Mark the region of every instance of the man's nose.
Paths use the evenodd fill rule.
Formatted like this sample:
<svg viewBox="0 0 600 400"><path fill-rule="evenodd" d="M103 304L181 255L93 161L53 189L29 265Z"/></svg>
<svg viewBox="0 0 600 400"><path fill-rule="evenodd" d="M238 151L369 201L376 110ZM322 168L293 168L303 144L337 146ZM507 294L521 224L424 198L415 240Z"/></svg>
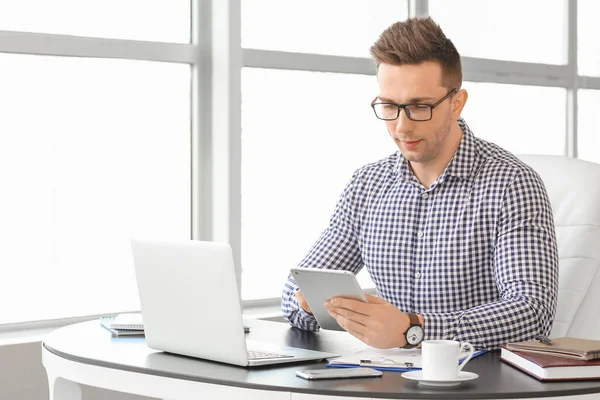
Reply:
<svg viewBox="0 0 600 400"><path fill-rule="evenodd" d="M409 119L404 109L401 109L398 118L394 122L394 135L396 136L401 135L405 133L409 133L413 131L415 122Z"/></svg>

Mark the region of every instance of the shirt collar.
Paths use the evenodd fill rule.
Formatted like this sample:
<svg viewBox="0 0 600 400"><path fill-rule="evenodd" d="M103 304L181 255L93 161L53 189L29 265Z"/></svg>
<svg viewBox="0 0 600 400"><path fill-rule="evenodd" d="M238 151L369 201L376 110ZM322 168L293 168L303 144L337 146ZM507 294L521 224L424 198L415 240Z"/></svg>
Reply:
<svg viewBox="0 0 600 400"><path fill-rule="evenodd" d="M414 183L418 183L418 181L414 175L411 169L408 161L398 149L397 155L398 153L398 166L399 176L403 179L407 181L407 182L414 181Z"/></svg>
<svg viewBox="0 0 600 400"><path fill-rule="evenodd" d="M458 148L455 154L448 165L444 174L468 180L473 172L475 163L477 161L478 151L475 138L472 132L462 117L457 121L463 132L462 138Z"/></svg>
<svg viewBox="0 0 600 400"><path fill-rule="evenodd" d="M474 135L462 117L457 121L463 132L462 139L456 152L448 165L441 176L449 175L468 180L471 176L479 153ZM411 169L407 160L403 157L402 153L398 150L398 168L399 176L408 181L413 181L418 182Z"/></svg>

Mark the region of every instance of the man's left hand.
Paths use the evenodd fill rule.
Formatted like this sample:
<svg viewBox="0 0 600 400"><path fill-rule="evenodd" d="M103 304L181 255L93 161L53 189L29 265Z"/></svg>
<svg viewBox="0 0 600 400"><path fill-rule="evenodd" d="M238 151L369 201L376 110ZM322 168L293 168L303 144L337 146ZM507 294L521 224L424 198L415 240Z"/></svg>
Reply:
<svg viewBox="0 0 600 400"><path fill-rule="evenodd" d="M403 347L406 343L404 333L410 325L409 317L395 306L378 297L366 294L368 304L357 300L337 297L327 301L325 305L329 313L338 323L342 328L368 345L377 348Z"/></svg>

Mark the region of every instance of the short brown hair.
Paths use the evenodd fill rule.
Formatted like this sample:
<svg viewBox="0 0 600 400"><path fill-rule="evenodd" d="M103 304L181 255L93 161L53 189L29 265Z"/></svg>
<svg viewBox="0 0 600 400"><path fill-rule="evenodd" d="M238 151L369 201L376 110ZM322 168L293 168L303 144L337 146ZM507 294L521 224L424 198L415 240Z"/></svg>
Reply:
<svg viewBox="0 0 600 400"><path fill-rule="evenodd" d="M394 65L417 64L428 61L438 62L441 66L442 72L442 84L449 89L460 88L462 83L462 71L460 55L451 40L447 39L440 26L429 17L425 18L411 18L393 24L382 33L379 38L370 48L370 52L378 67L383 63Z"/></svg>

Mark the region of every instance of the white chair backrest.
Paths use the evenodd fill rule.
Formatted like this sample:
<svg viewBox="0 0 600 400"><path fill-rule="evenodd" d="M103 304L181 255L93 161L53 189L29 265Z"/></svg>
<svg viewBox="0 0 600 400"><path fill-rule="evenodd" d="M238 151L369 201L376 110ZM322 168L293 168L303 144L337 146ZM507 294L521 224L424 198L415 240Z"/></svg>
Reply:
<svg viewBox="0 0 600 400"><path fill-rule="evenodd" d="M600 164L588 162L563 156L537 155L519 155L518 157L533 168L541 177L545 184L553 210L559 253L559 290L557 310L551 337L565 336L592 339L600 339Z"/></svg>

